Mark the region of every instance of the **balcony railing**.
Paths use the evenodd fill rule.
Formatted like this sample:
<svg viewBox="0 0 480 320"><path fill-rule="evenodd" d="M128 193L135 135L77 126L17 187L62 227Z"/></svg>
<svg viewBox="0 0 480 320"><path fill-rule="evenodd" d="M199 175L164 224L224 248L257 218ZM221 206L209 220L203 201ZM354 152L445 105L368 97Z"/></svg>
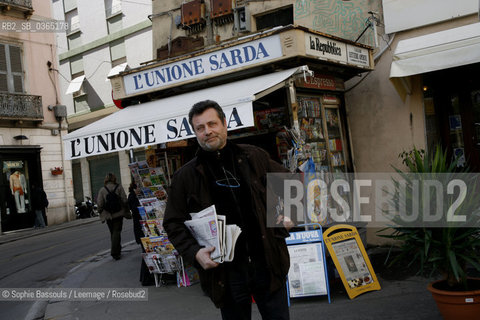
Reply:
<svg viewBox="0 0 480 320"><path fill-rule="evenodd" d="M0 93L0 119L15 120L38 120L42 121L43 119L42 97L33 95L21 94Z"/></svg>
<svg viewBox="0 0 480 320"><path fill-rule="evenodd" d="M19 11L23 13L26 18L30 17L32 15L33 11L32 0L0 0L0 8L2 12L3 13L7 15L9 10L16 11L14 10Z"/></svg>
<svg viewBox="0 0 480 320"><path fill-rule="evenodd" d="M0 5L12 5L20 7L24 7L29 9L33 9L32 4L32 0L1 0L0 3Z"/></svg>

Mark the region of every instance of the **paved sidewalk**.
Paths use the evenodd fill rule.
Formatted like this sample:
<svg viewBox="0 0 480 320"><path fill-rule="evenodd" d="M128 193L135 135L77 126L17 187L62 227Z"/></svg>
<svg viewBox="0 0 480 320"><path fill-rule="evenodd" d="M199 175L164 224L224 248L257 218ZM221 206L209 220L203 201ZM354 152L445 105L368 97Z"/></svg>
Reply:
<svg viewBox="0 0 480 320"><path fill-rule="evenodd" d="M99 253L71 270L65 278L52 286L67 288L142 288L148 290L148 301L137 302L99 301L37 301L31 312L37 320L44 312L44 319L185 319L198 320L221 319L220 313L202 292L198 284L185 288L177 288L174 284L159 286L142 287L139 281L139 274L141 259L141 249L135 242L123 243L122 259L116 261L111 258L108 250ZM328 319L345 320L384 319L400 320L409 319L441 319L434 301L426 287L429 280L418 277L411 277L405 280L385 280L377 273L381 287L380 291L368 292L350 301L340 282L335 283L331 291L331 303L329 304L326 296L293 299L290 310L291 320ZM42 229L30 229L7 233L0 236L0 244L23 238L76 226L82 224L98 221L98 217L78 220ZM261 319L256 307L253 307L253 320Z"/></svg>
<svg viewBox="0 0 480 320"><path fill-rule="evenodd" d="M441 319L435 303L426 288L428 279L413 277L403 281L378 279L382 287L380 291L369 292L350 300L339 282L331 293L332 301L330 305L326 296L293 299L290 310L292 320L327 319ZM46 308L45 319L189 319L194 320L221 319L220 313L202 292L199 284L186 288L178 288L174 285L142 287L148 290L148 301L138 302L97 301L93 302L63 301L49 303ZM66 288L142 288L138 280L141 260L139 246L135 243L130 243L123 247L123 258L115 262L106 251L79 266L68 275L60 286ZM252 319L261 319L255 306Z"/></svg>

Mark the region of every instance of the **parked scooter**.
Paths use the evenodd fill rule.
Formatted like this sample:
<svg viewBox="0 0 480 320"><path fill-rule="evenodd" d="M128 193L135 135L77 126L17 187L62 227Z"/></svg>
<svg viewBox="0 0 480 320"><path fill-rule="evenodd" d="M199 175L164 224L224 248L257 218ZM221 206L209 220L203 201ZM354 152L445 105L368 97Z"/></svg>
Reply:
<svg viewBox="0 0 480 320"><path fill-rule="evenodd" d="M75 208L76 218L79 219L83 219L98 216L97 205L93 203L90 197L86 196L86 201L80 201L76 203Z"/></svg>

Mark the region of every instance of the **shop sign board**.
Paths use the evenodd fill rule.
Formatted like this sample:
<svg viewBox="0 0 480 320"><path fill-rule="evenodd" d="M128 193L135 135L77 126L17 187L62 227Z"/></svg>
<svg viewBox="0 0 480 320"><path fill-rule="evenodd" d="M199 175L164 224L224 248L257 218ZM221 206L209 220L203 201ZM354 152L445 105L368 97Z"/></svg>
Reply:
<svg viewBox="0 0 480 320"><path fill-rule="evenodd" d="M314 56L322 60L337 62L339 63L353 65L359 67L370 68L370 55L368 50L358 46L350 45L345 43L321 36L310 33L305 33L305 44L306 54Z"/></svg>
<svg viewBox="0 0 480 320"><path fill-rule="evenodd" d="M98 125L98 131L93 134L89 134L79 137L64 140L66 158L67 160L115 152L164 143L172 142L195 137L193 130L188 122L188 115L180 115L169 118L151 119L153 120L144 123L113 128L109 130L102 131L101 125ZM244 102L223 108L226 116L228 130L234 130L254 126L254 122L251 102ZM128 108L123 111L128 118L128 112L139 112L134 108ZM152 118L156 116L152 114Z"/></svg>
<svg viewBox="0 0 480 320"><path fill-rule="evenodd" d="M15 160L17 161L4 161L3 164L3 173L5 173L12 169L23 168L23 161L19 160Z"/></svg>
<svg viewBox="0 0 480 320"><path fill-rule="evenodd" d="M288 291L291 298L321 295L327 295L330 303L330 296L325 259L325 253L322 234L322 230L320 225L316 224L318 229L296 232L292 232L286 241L290 257L290 268L288 274Z"/></svg>
<svg viewBox="0 0 480 320"><path fill-rule="evenodd" d="M315 56L323 60L329 60L346 64L347 63L347 59L346 44L344 43L320 36L309 33L305 33L305 38L306 54Z"/></svg>
<svg viewBox="0 0 480 320"><path fill-rule="evenodd" d="M332 258L344 286L350 299L352 299L361 294L369 291L380 290L381 288L356 228L352 226L344 224L338 224L326 230L323 235L324 241L329 253Z"/></svg>
<svg viewBox="0 0 480 320"><path fill-rule="evenodd" d="M166 87L171 85L193 80L198 80L218 74L237 70L247 66L263 63L277 58L282 57L282 47L279 34L230 47L224 49L193 57L189 59L178 61L126 75L123 78L126 95L133 95Z"/></svg>
<svg viewBox="0 0 480 320"><path fill-rule="evenodd" d="M362 67L364 67L369 68L370 66L369 56L370 56L369 52L367 49L347 44L347 60L349 64L356 65Z"/></svg>
<svg viewBox="0 0 480 320"><path fill-rule="evenodd" d="M313 76L307 76L304 78L297 78L295 83L297 87L316 89L320 90L324 90L339 91L344 90L344 86L343 81L332 76L326 75L316 74Z"/></svg>

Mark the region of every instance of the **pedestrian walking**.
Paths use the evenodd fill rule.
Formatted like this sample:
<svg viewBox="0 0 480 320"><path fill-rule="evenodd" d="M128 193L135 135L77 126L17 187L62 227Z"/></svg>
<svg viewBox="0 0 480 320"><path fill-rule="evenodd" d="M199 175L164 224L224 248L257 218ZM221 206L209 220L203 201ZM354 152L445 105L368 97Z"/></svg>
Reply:
<svg viewBox="0 0 480 320"><path fill-rule="evenodd" d="M35 213L35 218L34 227L35 229L40 228L44 228L45 224L44 215L46 215L46 208L48 207L49 203L47 196L45 192L41 187L37 187L36 185L32 185L31 196L31 202L32 208Z"/></svg>
<svg viewBox="0 0 480 320"><path fill-rule="evenodd" d="M227 140L227 126L225 116L222 109L216 102L208 100L195 103L189 113L189 121L193 129L200 147L195 158L186 164L175 173L171 186L165 214L164 227L170 240L186 261L196 266L199 272L202 288L216 306L220 308L223 319L250 319L252 295L263 319L289 319L289 314L286 289L286 278L289 268L289 256L285 241L289 233L282 224L274 228L267 228L266 203L265 194L266 190L265 179L267 172L287 172L285 168L271 159L266 151L251 145L239 145ZM242 230L236 244L233 261L220 264L213 261L210 255L215 248L201 247L183 223L190 218L190 213L199 211L214 204L218 214L225 215L228 224L237 224Z"/></svg>
<svg viewBox="0 0 480 320"><path fill-rule="evenodd" d="M112 173L108 173L104 180L104 186L98 191L97 203L98 209L102 223L106 222L110 231L111 239L111 255L115 260L119 260L121 257L121 233L123 225L123 220L124 216L129 215L127 203L127 197L123 187L119 184L117 182L116 176Z"/></svg>

